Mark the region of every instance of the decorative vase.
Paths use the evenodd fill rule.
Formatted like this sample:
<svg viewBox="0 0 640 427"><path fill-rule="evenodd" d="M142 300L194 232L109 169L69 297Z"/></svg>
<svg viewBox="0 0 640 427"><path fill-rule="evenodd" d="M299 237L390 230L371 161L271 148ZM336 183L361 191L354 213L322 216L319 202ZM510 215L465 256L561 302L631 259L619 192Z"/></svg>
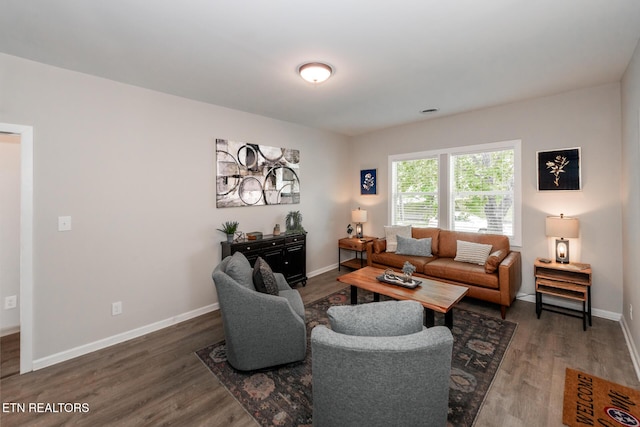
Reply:
<svg viewBox="0 0 640 427"><path fill-rule="evenodd" d="M410 273L403 273L403 277L402 279L404 283L411 283L412 281L412 274Z"/></svg>
<svg viewBox="0 0 640 427"><path fill-rule="evenodd" d="M227 242L232 243L234 239L234 234L227 234Z"/></svg>
<svg viewBox="0 0 640 427"><path fill-rule="evenodd" d="M280 225L278 224L276 224L273 231L273 235L276 236L280 235Z"/></svg>

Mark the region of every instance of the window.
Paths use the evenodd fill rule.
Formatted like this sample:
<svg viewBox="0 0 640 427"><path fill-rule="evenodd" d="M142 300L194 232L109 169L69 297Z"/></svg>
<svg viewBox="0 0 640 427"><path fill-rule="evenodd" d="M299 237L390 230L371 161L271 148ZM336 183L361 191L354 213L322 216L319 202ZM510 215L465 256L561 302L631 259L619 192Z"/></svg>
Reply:
<svg viewBox="0 0 640 427"><path fill-rule="evenodd" d="M519 246L521 241L520 206L520 140L489 144L438 151L389 156L391 176L390 218L393 224L437 227L459 231L483 232L507 235L514 246Z"/></svg>
<svg viewBox="0 0 640 427"><path fill-rule="evenodd" d="M438 222L438 191L439 161L437 156L426 158L393 162L394 189L392 199L394 224L403 225L411 224L437 226Z"/></svg>
<svg viewBox="0 0 640 427"><path fill-rule="evenodd" d="M452 229L458 231L485 232L512 236L513 223L514 149L504 149L497 151L491 151L476 153L456 154L450 155L451 169L453 177L451 181L452 185L451 195L453 211Z"/></svg>

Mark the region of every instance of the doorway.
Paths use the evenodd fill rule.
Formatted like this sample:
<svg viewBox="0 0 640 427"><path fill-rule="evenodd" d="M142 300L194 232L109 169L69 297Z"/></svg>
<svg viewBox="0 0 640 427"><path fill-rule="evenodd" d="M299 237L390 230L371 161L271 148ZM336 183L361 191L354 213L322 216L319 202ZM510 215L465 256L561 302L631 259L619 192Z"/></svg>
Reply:
<svg viewBox="0 0 640 427"><path fill-rule="evenodd" d="M33 346L32 341L33 331L33 127L14 124L0 123L0 132L4 134L13 134L19 136L20 142L20 205L19 210L20 224L19 228L20 232L19 267L19 292L18 301L20 313L19 320L20 336L19 340L20 366L20 375L33 370Z"/></svg>
<svg viewBox="0 0 640 427"><path fill-rule="evenodd" d="M20 293L20 135L4 133L0 133L0 276L2 303L0 314L1 335L0 340L0 380L19 373L19 338L20 334L18 297Z"/></svg>

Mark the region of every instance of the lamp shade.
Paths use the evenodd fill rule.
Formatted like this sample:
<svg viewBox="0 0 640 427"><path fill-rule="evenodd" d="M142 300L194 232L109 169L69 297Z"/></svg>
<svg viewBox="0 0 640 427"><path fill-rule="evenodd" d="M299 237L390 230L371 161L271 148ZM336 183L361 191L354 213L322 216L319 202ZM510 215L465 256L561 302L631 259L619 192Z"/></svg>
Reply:
<svg viewBox="0 0 640 427"><path fill-rule="evenodd" d="M551 237L574 238L579 237L579 222L577 218L564 217L561 213L561 217L553 217L551 216L546 218L546 236Z"/></svg>
<svg viewBox="0 0 640 427"><path fill-rule="evenodd" d="M365 223L367 220L367 212L366 210L356 209L358 210L353 210L351 215L352 221L352 222L357 223Z"/></svg>

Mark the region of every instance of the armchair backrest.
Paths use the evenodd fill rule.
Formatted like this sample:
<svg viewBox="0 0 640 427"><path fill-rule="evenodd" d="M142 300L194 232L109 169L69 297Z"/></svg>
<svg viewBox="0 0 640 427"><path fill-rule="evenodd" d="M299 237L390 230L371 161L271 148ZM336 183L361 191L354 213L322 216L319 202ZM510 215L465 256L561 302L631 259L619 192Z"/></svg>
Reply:
<svg viewBox="0 0 640 427"><path fill-rule="evenodd" d="M316 326L311 333L313 385L313 422L315 426L329 426L333 425L350 426L427 425L446 426L453 340L451 333L447 327L422 328L417 332L394 336L362 336L339 333L324 326ZM361 306L348 306L353 308L368 307L373 314L377 304L388 304L381 307L383 314L392 309L392 305L387 303L374 303ZM422 320L422 307L418 317Z"/></svg>
<svg viewBox="0 0 640 427"><path fill-rule="evenodd" d="M244 254L240 252L236 252L232 256L228 256L219 263L214 270L214 274L217 272L225 273L239 284L251 290L255 291L255 287L253 283L253 269Z"/></svg>

